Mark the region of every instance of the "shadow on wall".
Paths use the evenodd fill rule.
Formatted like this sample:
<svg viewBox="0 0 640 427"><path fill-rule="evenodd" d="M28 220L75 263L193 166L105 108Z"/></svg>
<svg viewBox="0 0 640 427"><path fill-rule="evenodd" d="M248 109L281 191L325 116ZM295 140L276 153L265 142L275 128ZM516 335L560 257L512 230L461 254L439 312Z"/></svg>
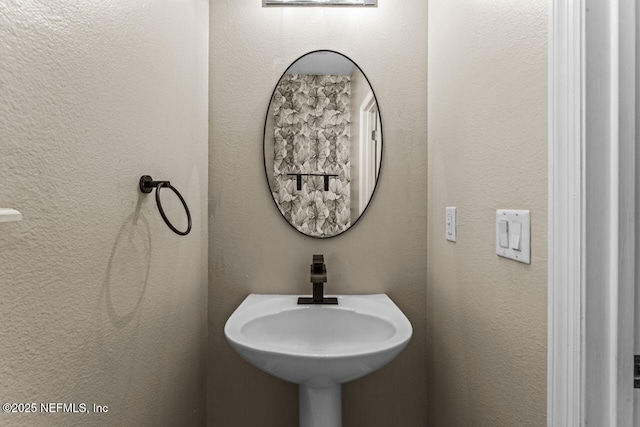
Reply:
<svg viewBox="0 0 640 427"><path fill-rule="evenodd" d="M100 297L100 306L103 298L106 311L111 322L115 327L120 328L127 326L134 317L142 302L148 283L151 261L151 236L149 222L140 212L142 196L138 200L135 211L125 219L116 238L109 260L107 272Z"/></svg>
<svg viewBox="0 0 640 427"><path fill-rule="evenodd" d="M148 221L140 212L142 194L138 200L135 211L125 219L117 235L110 255L105 278L97 301L96 312L96 341L99 359L104 367L115 367L115 376L132 379L135 362L127 355L133 355L140 344L139 336L141 315L136 316L139 312L147 288L151 264L151 233ZM127 391L131 388L127 386L122 398L126 400Z"/></svg>

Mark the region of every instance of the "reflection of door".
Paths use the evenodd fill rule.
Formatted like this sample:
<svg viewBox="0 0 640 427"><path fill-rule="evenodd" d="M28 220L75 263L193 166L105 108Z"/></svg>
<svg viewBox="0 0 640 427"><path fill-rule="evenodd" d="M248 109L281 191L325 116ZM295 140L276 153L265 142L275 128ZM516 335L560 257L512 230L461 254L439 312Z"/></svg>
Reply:
<svg viewBox="0 0 640 427"><path fill-rule="evenodd" d="M375 187L377 177L379 173L381 149L381 144L380 119L377 104L372 92L368 93L360 107L360 119L361 127L360 131L359 170L359 214L362 214L368 203Z"/></svg>
<svg viewBox="0 0 640 427"><path fill-rule="evenodd" d="M374 120L375 124L372 134L372 148L375 152L375 156L373 162L375 173L374 181L376 182L379 175L379 171L381 162L381 141L380 118L378 110L376 103L372 119Z"/></svg>

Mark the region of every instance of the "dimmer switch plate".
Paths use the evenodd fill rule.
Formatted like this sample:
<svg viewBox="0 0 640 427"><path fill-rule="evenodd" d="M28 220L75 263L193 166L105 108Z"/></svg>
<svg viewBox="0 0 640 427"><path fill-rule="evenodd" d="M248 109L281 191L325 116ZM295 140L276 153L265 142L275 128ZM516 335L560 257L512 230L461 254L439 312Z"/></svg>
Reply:
<svg viewBox="0 0 640 427"><path fill-rule="evenodd" d="M497 210L496 217L496 255L514 260L523 263L530 264L530 210Z"/></svg>
<svg viewBox="0 0 640 427"><path fill-rule="evenodd" d="M446 239L449 241L456 242L456 207L446 207Z"/></svg>

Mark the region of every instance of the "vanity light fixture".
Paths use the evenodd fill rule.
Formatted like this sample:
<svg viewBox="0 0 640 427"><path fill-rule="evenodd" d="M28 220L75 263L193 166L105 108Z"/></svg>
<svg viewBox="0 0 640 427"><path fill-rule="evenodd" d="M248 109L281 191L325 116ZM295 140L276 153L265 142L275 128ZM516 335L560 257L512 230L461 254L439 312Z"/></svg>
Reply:
<svg viewBox="0 0 640 427"><path fill-rule="evenodd" d="M377 7L377 0L263 0L263 6L372 6Z"/></svg>

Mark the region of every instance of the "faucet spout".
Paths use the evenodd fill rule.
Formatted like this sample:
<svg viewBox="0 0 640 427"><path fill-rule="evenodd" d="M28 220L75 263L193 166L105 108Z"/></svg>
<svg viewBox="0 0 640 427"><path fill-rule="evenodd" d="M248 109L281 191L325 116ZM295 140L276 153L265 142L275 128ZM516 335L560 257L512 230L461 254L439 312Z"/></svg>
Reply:
<svg viewBox="0 0 640 427"><path fill-rule="evenodd" d="M310 280L313 286L313 290L312 297L300 297L298 300L298 304L338 304L337 297L324 297L324 283L327 282L327 270L324 262L324 258L322 254L313 254L313 262L310 267Z"/></svg>
<svg viewBox="0 0 640 427"><path fill-rule="evenodd" d="M311 279L311 283L323 283L327 282L327 275L326 266L324 263L324 259L322 254L318 255L313 255L313 263L311 266L311 270L310 275Z"/></svg>

